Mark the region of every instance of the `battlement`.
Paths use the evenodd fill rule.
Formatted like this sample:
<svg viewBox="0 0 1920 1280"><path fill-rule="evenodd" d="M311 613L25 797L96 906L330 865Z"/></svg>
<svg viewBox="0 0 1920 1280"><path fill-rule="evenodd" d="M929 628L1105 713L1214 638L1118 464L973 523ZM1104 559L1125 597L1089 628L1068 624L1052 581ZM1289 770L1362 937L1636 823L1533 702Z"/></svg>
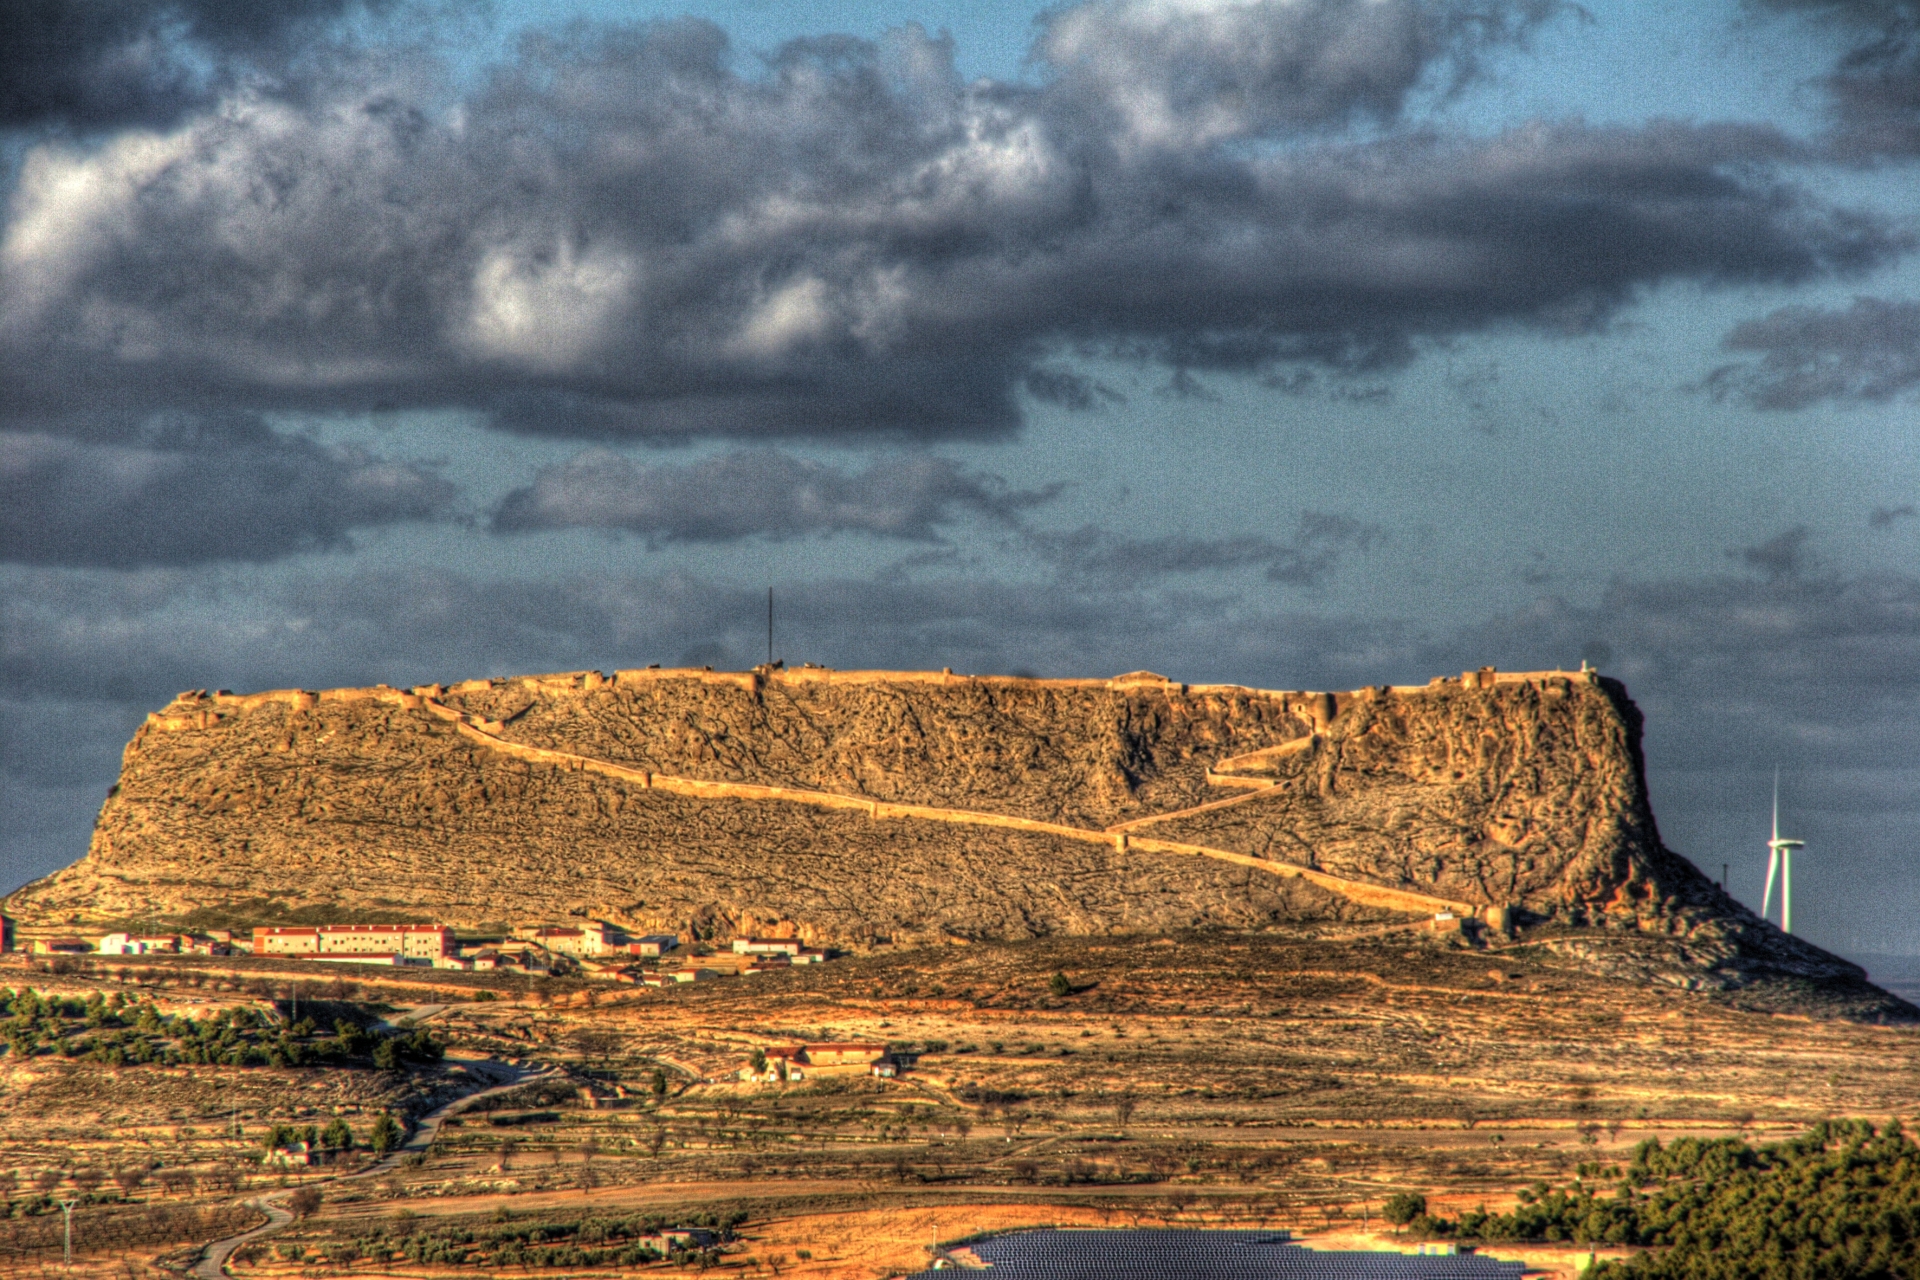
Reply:
<svg viewBox="0 0 1920 1280"><path fill-rule="evenodd" d="M677 681L733 687L757 698L770 683L791 686L908 686L1161 693L1170 698L1249 698L1275 701L1323 729L1358 700L1386 697L1414 697L1452 690L1488 690L1531 683L1548 692L1563 692L1575 684L1592 684L1600 677L1590 669L1501 672L1489 666L1454 677L1437 675L1427 685L1386 685L1339 692L1270 689L1232 684L1189 684L1143 670L1108 678L1051 678L938 671L868 670L842 671L810 664L795 668L761 666L744 672L716 671L710 668L618 668L611 676L592 670L467 680L450 685L430 684L403 690L384 685L323 690L281 689L238 695L228 691L189 690L178 695L168 707L148 715L144 726L161 733L214 728L233 716L276 703L301 711L323 703L385 702L404 709L423 709L449 695L469 695L514 685L549 696L583 695ZM481 726L497 732L503 725L484 721Z"/></svg>

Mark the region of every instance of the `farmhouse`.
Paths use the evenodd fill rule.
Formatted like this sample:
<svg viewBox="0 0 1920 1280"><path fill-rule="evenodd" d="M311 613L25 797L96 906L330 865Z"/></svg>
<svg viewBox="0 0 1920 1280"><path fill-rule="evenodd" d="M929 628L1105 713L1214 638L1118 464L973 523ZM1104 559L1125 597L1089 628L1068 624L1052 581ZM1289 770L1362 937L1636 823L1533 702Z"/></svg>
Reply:
<svg viewBox="0 0 1920 1280"><path fill-rule="evenodd" d="M857 1066L863 1068L887 1056L888 1048L883 1043L833 1042L829 1043L806 1044L802 1047L806 1062L815 1066Z"/></svg>

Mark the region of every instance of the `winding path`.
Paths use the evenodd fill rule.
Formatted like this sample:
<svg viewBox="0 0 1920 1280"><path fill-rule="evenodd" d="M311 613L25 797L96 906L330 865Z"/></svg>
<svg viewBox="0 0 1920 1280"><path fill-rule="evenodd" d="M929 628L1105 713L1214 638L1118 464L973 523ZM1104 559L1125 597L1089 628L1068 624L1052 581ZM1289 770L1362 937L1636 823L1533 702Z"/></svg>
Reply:
<svg viewBox="0 0 1920 1280"><path fill-rule="evenodd" d="M1321 740L1318 733L1224 761L1207 773L1209 782L1254 788L1245 794L1188 809L1141 819L1105 831L995 813L883 801L817 790L762 784L719 782L661 774L576 753L526 745L499 736L500 721L486 721L419 694L395 694L405 706L421 708L452 724L461 737L517 759L612 777L648 789L695 797L776 801L864 813L874 820L905 818L1021 830L1109 846L1123 853L1131 851L1211 858L1280 877L1301 879L1362 905L1421 914L1439 912L1475 915L1475 906L1425 893L1342 878L1313 869L1208 846L1140 837L1131 830L1148 822L1164 821L1277 793L1277 787L1267 778L1238 776L1225 769L1310 748Z"/></svg>
<svg viewBox="0 0 1920 1280"><path fill-rule="evenodd" d="M497 1060L466 1060L459 1063L478 1078L491 1082L486 1087L450 1101L424 1116L410 1137L386 1156L362 1169L315 1181L340 1182L370 1177L393 1169L406 1156L429 1149L445 1119L472 1107L482 1099L558 1077L554 1071L529 1071ZM220 1280L228 1274L225 1269L232 1254L241 1246L278 1233L294 1220L285 1203L296 1187L241 1201L258 1207L268 1215L268 1222L245 1232L208 1244L190 1274L198 1280Z"/></svg>

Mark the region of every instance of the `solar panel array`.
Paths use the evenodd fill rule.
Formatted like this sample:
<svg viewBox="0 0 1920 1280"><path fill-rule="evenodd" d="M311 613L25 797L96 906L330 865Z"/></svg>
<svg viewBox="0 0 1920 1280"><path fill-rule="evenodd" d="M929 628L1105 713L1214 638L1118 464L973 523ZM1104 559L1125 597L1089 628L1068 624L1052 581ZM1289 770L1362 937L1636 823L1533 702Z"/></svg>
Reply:
<svg viewBox="0 0 1920 1280"><path fill-rule="evenodd" d="M1410 1255L1398 1253L1318 1251L1292 1243L1283 1231L1172 1229L1048 1229L1004 1234L972 1243L968 1248L989 1265L992 1280L1519 1280L1524 1264L1473 1255ZM912 1280L955 1280L955 1270L921 1272Z"/></svg>

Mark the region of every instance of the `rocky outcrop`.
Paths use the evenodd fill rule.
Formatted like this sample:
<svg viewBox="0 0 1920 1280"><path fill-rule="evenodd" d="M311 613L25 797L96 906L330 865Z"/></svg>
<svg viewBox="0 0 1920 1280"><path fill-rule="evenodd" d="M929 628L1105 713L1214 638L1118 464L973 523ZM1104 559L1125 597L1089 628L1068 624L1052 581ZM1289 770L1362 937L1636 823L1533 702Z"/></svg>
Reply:
<svg viewBox="0 0 1920 1280"><path fill-rule="evenodd" d="M1186 685L1147 673L1084 682L773 668L741 673L651 670L573 673L418 688L182 695L136 733L85 859L12 897L9 912L45 923L431 916L466 925L583 914L691 932L748 919L787 920L809 939L853 946L877 940L1386 922L1442 910L1658 934L1726 986L1781 969L1842 980L1853 967L1776 933L1663 847L1645 795L1637 712L1621 686L1586 672L1470 673L1425 685L1327 693Z"/></svg>

